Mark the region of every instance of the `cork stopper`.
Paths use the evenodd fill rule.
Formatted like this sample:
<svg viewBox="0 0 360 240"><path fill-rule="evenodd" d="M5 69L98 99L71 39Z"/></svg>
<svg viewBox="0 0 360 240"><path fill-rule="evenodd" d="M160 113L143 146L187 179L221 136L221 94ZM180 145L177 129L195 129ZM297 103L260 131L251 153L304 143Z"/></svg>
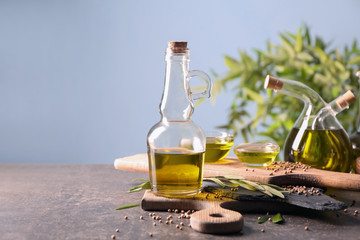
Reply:
<svg viewBox="0 0 360 240"><path fill-rule="evenodd" d="M185 53L186 50L188 50L187 46L187 42L185 41L169 41L168 44L168 48L170 48L173 52L180 53Z"/></svg>
<svg viewBox="0 0 360 240"><path fill-rule="evenodd" d="M269 75L267 75L264 83L264 88L266 89L281 90L283 86L283 81L277 78L273 77Z"/></svg>
<svg viewBox="0 0 360 240"><path fill-rule="evenodd" d="M349 90L341 96L336 99L336 104L342 109L347 107L356 101L356 97L355 96L352 92L353 91Z"/></svg>

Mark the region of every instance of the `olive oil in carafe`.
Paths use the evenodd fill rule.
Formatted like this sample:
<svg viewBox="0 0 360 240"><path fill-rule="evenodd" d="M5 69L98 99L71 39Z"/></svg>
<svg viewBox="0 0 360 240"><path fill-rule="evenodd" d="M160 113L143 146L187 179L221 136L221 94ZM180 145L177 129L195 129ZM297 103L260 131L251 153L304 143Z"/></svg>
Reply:
<svg viewBox="0 0 360 240"><path fill-rule="evenodd" d="M353 169L352 162L351 145L346 133L343 129L319 130L307 129L305 130L296 151L292 149L292 145L299 131L299 128L293 128L289 134L285 144L284 154L285 158L285 161L296 162L300 162L319 169L344 172L349 172Z"/></svg>
<svg viewBox="0 0 360 240"><path fill-rule="evenodd" d="M202 184L202 171L204 159L204 152L196 153L185 153L181 151L171 151L164 150L160 151L150 151L148 154L150 170L150 177L152 184L152 189L159 195L169 197L184 197L196 194L200 191Z"/></svg>

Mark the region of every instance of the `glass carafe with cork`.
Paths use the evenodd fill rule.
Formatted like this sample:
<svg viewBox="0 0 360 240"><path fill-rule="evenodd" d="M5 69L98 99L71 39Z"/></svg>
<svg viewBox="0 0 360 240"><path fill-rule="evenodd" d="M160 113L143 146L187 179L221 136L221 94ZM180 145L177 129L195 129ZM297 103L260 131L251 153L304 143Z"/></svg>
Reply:
<svg viewBox="0 0 360 240"><path fill-rule="evenodd" d="M360 174L360 102L359 105L359 111L357 121L357 128L356 132L350 135L350 139L352 146L353 152L353 156L355 160L355 167L356 173ZM357 73L356 71L356 76L359 77L359 84L360 82L360 71L358 71ZM360 90L359 88L359 92L360 94ZM359 94L358 95L359 97Z"/></svg>
<svg viewBox="0 0 360 240"><path fill-rule="evenodd" d="M350 91L348 91L331 102L327 103L312 89L305 85L296 81L276 78L268 75L265 80L264 85L265 89L272 89L284 94L298 98L304 102L304 108L287 137L284 146L284 160L292 162L300 162L319 169L344 172L349 172L353 171L354 165L349 137L335 116L346 108L355 101L355 95Z"/></svg>
<svg viewBox="0 0 360 240"><path fill-rule="evenodd" d="M190 55L187 46L187 42L169 42L166 50L165 59L166 63L165 82L160 108L161 120L150 129L147 138L147 145L149 168L150 182L152 190L157 195L169 197L185 197L197 194L201 189L202 183L206 138L202 129L190 119L194 110L193 102L198 99L210 97L211 85L210 77L204 72L197 70L189 71L189 65ZM196 93L192 92L190 86L190 78L197 77L203 80L205 84L204 91Z"/></svg>

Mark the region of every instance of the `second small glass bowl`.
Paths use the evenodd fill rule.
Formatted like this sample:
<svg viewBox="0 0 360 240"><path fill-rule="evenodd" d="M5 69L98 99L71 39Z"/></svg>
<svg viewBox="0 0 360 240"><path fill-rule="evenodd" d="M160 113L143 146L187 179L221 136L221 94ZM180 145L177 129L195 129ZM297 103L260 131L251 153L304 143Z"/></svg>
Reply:
<svg viewBox="0 0 360 240"><path fill-rule="evenodd" d="M226 157L234 143L234 139L233 135L224 131L221 131L214 130L210 131L205 131L206 139L205 163L215 162L221 160Z"/></svg>
<svg viewBox="0 0 360 240"><path fill-rule="evenodd" d="M280 150L280 148L277 144L271 143L244 143L234 146L234 152L242 163L250 167L265 167L269 165L274 161Z"/></svg>

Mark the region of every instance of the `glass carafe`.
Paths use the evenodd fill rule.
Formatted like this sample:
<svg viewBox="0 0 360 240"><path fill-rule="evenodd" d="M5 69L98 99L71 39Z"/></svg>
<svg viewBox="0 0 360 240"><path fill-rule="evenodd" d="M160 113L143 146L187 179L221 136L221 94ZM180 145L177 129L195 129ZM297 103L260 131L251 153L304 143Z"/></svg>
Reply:
<svg viewBox="0 0 360 240"><path fill-rule="evenodd" d="M360 174L360 101L359 104L359 111L357 121L357 131L354 133L350 135L350 139L352 146L353 152L353 156L355 160L355 167L356 173ZM359 77L359 84L360 82L360 72L359 70L356 74L357 77ZM359 94L360 92L360 88L357 95L360 96Z"/></svg>
<svg viewBox="0 0 360 240"><path fill-rule="evenodd" d="M287 137L284 146L284 160L292 162L301 162L316 168L335 171L348 172L353 171L353 163L351 147L349 137L335 116L355 101L355 96L350 90L330 103L326 103L316 92L307 86L299 82L290 80L276 78L268 75L265 80L264 88L273 89L281 93L298 98L304 102L304 108Z"/></svg>
<svg viewBox="0 0 360 240"><path fill-rule="evenodd" d="M157 195L169 197L184 197L197 194L201 190L203 173L204 157L206 142L206 138L202 129L190 119L194 110L193 100L206 97L210 97L211 85L210 77L206 73L197 70L189 71L189 50L187 47L187 42L169 42L168 47L165 54L166 68L164 89L160 106L161 120L151 128L148 134L147 141L150 180L152 191ZM204 91L197 93L192 92L190 86L190 78L196 76L205 81L205 86Z"/></svg>

